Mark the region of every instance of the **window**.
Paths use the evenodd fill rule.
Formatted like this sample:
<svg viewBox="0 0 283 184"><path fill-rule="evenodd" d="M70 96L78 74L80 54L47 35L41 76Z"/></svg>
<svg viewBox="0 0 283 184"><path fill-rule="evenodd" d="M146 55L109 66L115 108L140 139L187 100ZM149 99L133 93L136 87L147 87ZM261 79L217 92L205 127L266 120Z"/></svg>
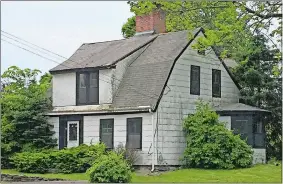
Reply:
<svg viewBox="0 0 283 184"><path fill-rule="evenodd" d="M136 149L141 149L142 147L142 118L140 117L136 118L128 118L127 121L127 148Z"/></svg>
<svg viewBox="0 0 283 184"><path fill-rule="evenodd" d="M78 126L77 128L77 123L70 123L69 126L69 141L76 141L77 139L77 130Z"/></svg>
<svg viewBox="0 0 283 184"><path fill-rule="evenodd" d="M190 81L190 94L196 95L200 95L200 67L198 66L191 65Z"/></svg>
<svg viewBox="0 0 283 184"><path fill-rule="evenodd" d="M197 53L200 55L205 55L205 50L197 50Z"/></svg>
<svg viewBox="0 0 283 184"><path fill-rule="evenodd" d="M86 72L78 73L77 76L77 105L86 105L97 104L99 103L99 99L98 76L98 71L94 72Z"/></svg>
<svg viewBox="0 0 283 184"><path fill-rule="evenodd" d="M100 122L100 142L103 142L106 146L107 148L111 148L112 150L113 146L113 140L114 124L114 119L101 119Z"/></svg>
<svg viewBox="0 0 283 184"><path fill-rule="evenodd" d="M212 96L215 97L221 97L221 70L212 69Z"/></svg>

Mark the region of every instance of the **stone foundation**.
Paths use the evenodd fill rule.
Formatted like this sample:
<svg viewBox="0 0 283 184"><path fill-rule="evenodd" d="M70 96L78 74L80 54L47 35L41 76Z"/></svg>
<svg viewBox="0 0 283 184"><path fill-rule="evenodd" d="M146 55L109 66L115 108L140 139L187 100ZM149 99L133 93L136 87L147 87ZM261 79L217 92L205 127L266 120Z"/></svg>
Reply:
<svg viewBox="0 0 283 184"><path fill-rule="evenodd" d="M12 182L31 182L48 181L64 181L66 180L55 178L47 178L35 177L31 177L20 175L14 175L6 174L2 174L1 177L1 181Z"/></svg>

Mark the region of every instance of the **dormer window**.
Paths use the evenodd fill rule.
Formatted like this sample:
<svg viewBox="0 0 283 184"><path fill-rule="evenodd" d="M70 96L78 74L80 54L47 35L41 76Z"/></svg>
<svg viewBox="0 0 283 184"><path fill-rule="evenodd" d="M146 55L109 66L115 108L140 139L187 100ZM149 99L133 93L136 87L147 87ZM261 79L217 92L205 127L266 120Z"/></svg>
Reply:
<svg viewBox="0 0 283 184"><path fill-rule="evenodd" d="M98 80L99 82L98 75L98 71L92 71L90 72L78 72L77 75L77 98L76 96L77 105L92 105L99 104L99 89Z"/></svg>

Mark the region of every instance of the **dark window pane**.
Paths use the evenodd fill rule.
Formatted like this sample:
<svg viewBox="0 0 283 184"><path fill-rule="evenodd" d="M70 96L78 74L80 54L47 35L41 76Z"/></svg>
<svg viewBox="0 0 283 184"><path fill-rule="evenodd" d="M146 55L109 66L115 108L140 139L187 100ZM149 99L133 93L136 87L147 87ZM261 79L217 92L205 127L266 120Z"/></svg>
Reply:
<svg viewBox="0 0 283 184"><path fill-rule="evenodd" d="M86 88L86 84L87 80L85 79L87 79L87 75L85 74L80 74L79 77L79 81L80 83L79 87L82 88Z"/></svg>
<svg viewBox="0 0 283 184"><path fill-rule="evenodd" d="M232 117L232 123L231 127L235 135L236 134L240 134L241 139L245 140L248 144L249 145L253 146L253 133L252 122L251 118L241 116L239 117L235 116L237 117Z"/></svg>
<svg viewBox="0 0 283 184"><path fill-rule="evenodd" d="M199 50L196 52L200 55L205 55L205 50Z"/></svg>
<svg viewBox="0 0 283 184"><path fill-rule="evenodd" d="M85 104L87 101L87 75L85 74L79 74L79 83L78 96L79 100L78 98L80 104Z"/></svg>
<svg viewBox="0 0 283 184"><path fill-rule="evenodd" d="M97 89L98 85L98 73L96 72L94 73L90 73L90 87L96 87Z"/></svg>
<svg viewBox="0 0 283 184"><path fill-rule="evenodd" d="M212 69L212 96L215 97L221 97L221 70Z"/></svg>
<svg viewBox="0 0 283 184"><path fill-rule="evenodd" d="M100 134L101 142L103 142L106 146L108 148L113 148L113 135L114 123L114 119L101 119L100 122Z"/></svg>
<svg viewBox="0 0 283 184"><path fill-rule="evenodd" d="M141 149L142 130L142 118L128 118L127 121L127 146L128 148L137 149Z"/></svg>
<svg viewBox="0 0 283 184"><path fill-rule="evenodd" d="M255 122L255 133L263 133L263 131L262 122Z"/></svg>
<svg viewBox="0 0 283 184"><path fill-rule="evenodd" d="M70 141L74 141L77 140L77 124L76 123L74 124L69 124L69 139Z"/></svg>
<svg viewBox="0 0 283 184"><path fill-rule="evenodd" d="M98 92L99 88L95 88L91 87L89 90L89 103L94 104L94 103L98 103Z"/></svg>
<svg viewBox="0 0 283 184"><path fill-rule="evenodd" d="M191 65L191 69L190 82L190 94L199 95L200 93L200 68L199 66L195 66Z"/></svg>
<svg viewBox="0 0 283 184"><path fill-rule="evenodd" d="M265 145L265 138L263 133L258 134L256 133L254 134L255 138L255 145L253 146L258 147L264 147Z"/></svg>
<svg viewBox="0 0 283 184"><path fill-rule="evenodd" d="M98 77L98 72L83 72L85 73L78 74L79 80L76 82L78 82L77 87L77 102L79 105L90 104L98 104L99 102L99 86L98 81L99 75Z"/></svg>

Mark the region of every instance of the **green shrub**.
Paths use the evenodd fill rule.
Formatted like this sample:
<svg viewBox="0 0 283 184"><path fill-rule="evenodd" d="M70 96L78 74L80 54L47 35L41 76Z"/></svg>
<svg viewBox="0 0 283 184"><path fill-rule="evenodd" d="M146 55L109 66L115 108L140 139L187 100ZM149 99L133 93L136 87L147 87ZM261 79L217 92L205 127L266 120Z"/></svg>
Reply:
<svg viewBox="0 0 283 184"><path fill-rule="evenodd" d="M87 173L89 177L89 181L93 183L123 183L130 182L131 178L131 168L123 158L122 155L117 154L113 152L110 152L106 155L104 155L97 159L95 161L92 167L87 170Z"/></svg>
<svg viewBox="0 0 283 184"><path fill-rule="evenodd" d="M218 115L210 108L208 104L204 104L203 102L199 102L197 105L196 113L187 117L183 122L183 126L186 133L187 145L182 159L185 167L196 168L204 168L227 169L249 167L252 163L252 156L253 152L251 148L245 141L241 139L239 135L234 135L232 132L225 128L224 124L218 121Z"/></svg>
<svg viewBox="0 0 283 184"><path fill-rule="evenodd" d="M135 149L130 149L126 147L128 146L124 146L121 142L115 149L114 151L119 155L123 155L122 156L126 161L133 171L134 169L134 167L133 167L138 160L139 159L139 155L137 150Z"/></svg>
<svg viewBox="0 0 283 184"><path fill-rule="evenodd" d="M33 173L45 173L47 172L49 167L50 167L49 162L50 164L49 156L48 154L42 153L36 153L24 152L22 153L16 153L12 158L13 163L18 171L22 172Z"/></svg>
<svg viewBox="0 0 283 184"><path fill-rule="evenodd" d="M44 150L38 153L34 152L26 152L18 153L14 156L11 159L15 166L18 171L30 173L45 173L51 171L57 173L80 173L84 172L91 167L92 163L98 158L105 153L105 144L98 144L96 145L90 145L92 146L83 145L73 148L68 148L60 150Z"/></svg>

